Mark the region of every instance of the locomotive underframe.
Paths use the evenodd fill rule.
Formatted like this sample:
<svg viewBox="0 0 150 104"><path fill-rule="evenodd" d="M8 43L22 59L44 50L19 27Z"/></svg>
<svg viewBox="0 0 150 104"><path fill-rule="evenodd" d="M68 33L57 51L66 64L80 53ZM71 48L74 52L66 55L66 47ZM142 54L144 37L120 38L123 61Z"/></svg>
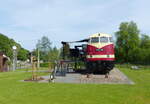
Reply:
<svg viewBox="0 0 150 104"><path fill-rule="evenodd" d="M87 61L86 64L86 69L88 73L98 73L105 74L110 72L114 67L114 61Z"/></svg>

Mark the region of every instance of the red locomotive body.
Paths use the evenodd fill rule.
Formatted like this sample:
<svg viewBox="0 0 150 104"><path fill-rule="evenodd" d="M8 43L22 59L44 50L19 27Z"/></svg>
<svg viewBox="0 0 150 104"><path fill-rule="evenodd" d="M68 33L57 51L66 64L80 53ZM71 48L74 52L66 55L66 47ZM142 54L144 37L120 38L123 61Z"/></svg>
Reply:
<svg viewBox="0 0 150 104"><path fill-rule="evenodd" d="M112 57L109 56L114 55L114 45L112 44L102 47L99 47L99 48L89 45L87 47L87 53L90 57L87 57L87 60L90 61L106 60L109 61L114 61L115 59L116 58ZM95 55L101 55L102 56L107 55L107 57L98 57L92 58L93 56L97 56Z"/></svg>

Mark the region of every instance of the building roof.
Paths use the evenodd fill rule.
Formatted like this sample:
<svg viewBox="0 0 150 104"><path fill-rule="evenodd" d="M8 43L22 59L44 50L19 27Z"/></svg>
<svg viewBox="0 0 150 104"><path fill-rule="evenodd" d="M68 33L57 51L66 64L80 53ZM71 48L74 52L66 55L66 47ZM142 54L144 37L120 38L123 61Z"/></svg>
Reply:
<svg viewBox="0 0 150 104"><path fill-rule="evenodd" d="M0 52L0 57L2 57L8 59L10 59L2 52Z"/></svg>

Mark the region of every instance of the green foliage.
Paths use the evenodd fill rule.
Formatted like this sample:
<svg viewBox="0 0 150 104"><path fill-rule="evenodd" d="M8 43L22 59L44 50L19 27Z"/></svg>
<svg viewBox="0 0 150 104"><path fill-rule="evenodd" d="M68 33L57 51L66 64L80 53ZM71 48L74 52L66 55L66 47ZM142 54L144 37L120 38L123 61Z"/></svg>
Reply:
<svg viewBox="0 0 150 104"><path fill-rule="evenodd" d="M143 34L141 38L141 45L140 43L141 47L141 48L146 49L150 48L150 36L146 35L147 34Z"/></svg>
<svg viewBox="0 0 150 104"><path fill-rule="evenodd" d="M24 61L28 59L29 57L29 51L23 48L21 48L18 53L18 60L20 60Z"/></svg>
<svg viewBox="0 0 150 104"><path fill-rule="evenodd" d="M54 61L59 59L59 50L55 47L48 53L49 59L50 61Z"/></svg>
<svg viewBox="0 0 150 104"><path fill-rule="evenodd" d="M0 51L4 52L4 55L5 53L8 57L12 58L13 56L13 52L12 48L14 45L17 46L18 52L18 59L21 60L26 60L28 57L28 52L29 54L28 50L25 49L21 47L21 45L17 43L12 39L9 38L3 34L0 33Z"/></svg>
<svg viewBox="0 0 150 104"><path fill-rule="evenodd" d="M115 34L117 39L116 44L116 56L117 62L122 62L138 64L150 64L150 37L148 35L142 34L140 39L139 35L140 36L139 30L136 24L137 23L131 22L124 22L120 24L120 26L119 31Z"/></svg>
<svg viewBox="0 0 150 104"><path fill-rule="evenodd" d="M40 60L44 60L42 61L47 62L49 59L48 55L51 50L51 44L52 44L48 37L44 36L38 41L38 42L36 46L36 51L35 49L36 53L36 56L39 49L40 56Z"/></svg>
<svg viewBox="0 0 150 104"><path fill-rule="evenodd" d="M54 61L59 59L59 50L55 47L50 46L52 45L52 44L48 37L43 36L41 39L42 40L39 40L36 46L38 46L36 48L38 49L34 50L34 55L38 56L38 50L40 54L40 60L43 60L45 62Z"/></svg>
<svg viewBox="0 0 150 104"><path fill-rule="evenodd" d="M51 44L52 44L48 37L44 36L40 39L42 40L39 40L36 46L39 50L47 54L51 49Z"/></svg>
<svg viewBox="0 0 150 104"><path fill-rule="evenodd" d="M43 63L40 63L40 67L49 67L49 63L47 62Z"/></svg>
<svg viewBox="0 0 150 104"><path fill-rule="evenodd" d="M7 56L12 57L12 46L16 43L12 40L11 40L6 36L2 34L0 34L0 51L4 52Z"/></svg>
<svg viewBox="0 0 150 104"><path fill-rule="evenodd" d="M139 34L139 30L136 24L137 23L135 23L131 21L132 22L127 23L129 22L124 22L120 24L120 27L118 32L116 32L116 35L115 33L117 39L116 44L116 49L117 51L116 55L118 59L124 62L128 62L133 61L131 60L135 57L137 57L132 55L137 49L138 51L137 47L138 48L140 43Z"/></svg>

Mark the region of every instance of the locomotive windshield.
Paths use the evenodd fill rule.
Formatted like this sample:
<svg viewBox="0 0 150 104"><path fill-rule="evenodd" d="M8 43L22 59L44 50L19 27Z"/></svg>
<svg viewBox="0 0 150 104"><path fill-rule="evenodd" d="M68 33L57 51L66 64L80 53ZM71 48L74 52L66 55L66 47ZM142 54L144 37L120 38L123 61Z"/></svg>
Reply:
<svg viewBox="0 0 150 104"><path fill-rule="evenodd" d="M100 43L98 42L103 43L113 42L113 38L112 37L108 37L102 36L104 37L92 37L90 40L91 43Z"/></svg>
<svg viewBox="0 0 150 104"><path fill-rule="evenodd" d="M113 38L111 37L109 37L110 42L113 42Z"/></svg>
<svg viewBox="0 0 150 104"><path fill-rule="evenodd" d="M99 43L99 37L92 37L91 39L91 43Z"/></svg>
<svg viewBox="0 0 150 104"><path fill-rule="evenodd" d="M101 43L105 43L108 42L108 37L100 37L100 41Z"/></svg>

